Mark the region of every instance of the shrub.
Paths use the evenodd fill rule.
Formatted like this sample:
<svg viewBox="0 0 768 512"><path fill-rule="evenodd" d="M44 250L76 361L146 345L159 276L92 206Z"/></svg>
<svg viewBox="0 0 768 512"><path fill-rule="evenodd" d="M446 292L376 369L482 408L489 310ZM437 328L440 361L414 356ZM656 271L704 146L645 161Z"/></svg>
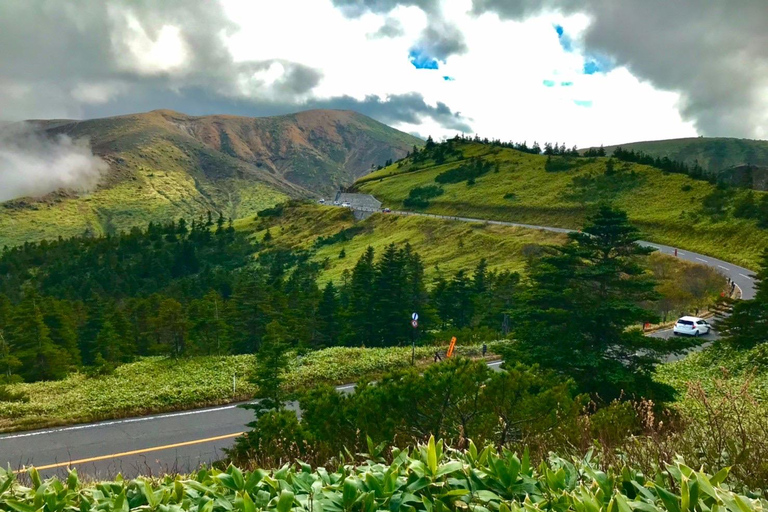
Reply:
<svg viewBox="0 0 768 512"><path fill-rule="evenodd" d="M478 178L494 169L493 164L489 161L476 158L467 163L453 169L442 172L435 177L435 181L442 184L455 183L472 180L472 184Z"/></svg>
<svg viewBox="0 0 768 512"><path fill-rule="evenodd" d="M429 204L429 200L445 193L441 187L433 185L428 185L426 186L416 187L409 192L409 196L403 201L404 207L415 208L426 208Z"/></svg>

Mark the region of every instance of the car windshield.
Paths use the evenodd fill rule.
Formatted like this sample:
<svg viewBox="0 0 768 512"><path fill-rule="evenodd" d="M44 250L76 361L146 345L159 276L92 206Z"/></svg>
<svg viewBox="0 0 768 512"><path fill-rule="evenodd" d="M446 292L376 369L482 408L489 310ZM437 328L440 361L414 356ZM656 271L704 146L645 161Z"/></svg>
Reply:
<svg viewBox="0 0 768 512"><path fill-rule="evenodd" d="M684 320L680 319L682 320L678 320L678 324L687 325L693 325L693 322L688 320Z"/></svg>

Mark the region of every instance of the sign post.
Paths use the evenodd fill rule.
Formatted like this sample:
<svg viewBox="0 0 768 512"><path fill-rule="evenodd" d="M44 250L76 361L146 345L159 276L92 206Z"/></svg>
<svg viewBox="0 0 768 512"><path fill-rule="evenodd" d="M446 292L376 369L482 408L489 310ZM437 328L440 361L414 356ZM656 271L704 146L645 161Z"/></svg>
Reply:
<svg viewBox="0 0 768 512"><path fill-rule="evenodd" d="M413 367L415 364L415 339L416 331L418 327L418 320L419 316L415 311L410 318L412 318L411 323L413 330L411 335L412 343L412 359L411 363Z"/></svg>

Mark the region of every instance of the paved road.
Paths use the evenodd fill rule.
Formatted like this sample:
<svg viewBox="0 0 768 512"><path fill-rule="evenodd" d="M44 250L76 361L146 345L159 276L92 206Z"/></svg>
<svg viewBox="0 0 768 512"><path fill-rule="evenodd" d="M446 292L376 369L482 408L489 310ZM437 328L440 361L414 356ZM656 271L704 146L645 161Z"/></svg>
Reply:
<svg viewBox="0 0 768 512"><path fill-rule="evenodd" d="M245 424L252 419L252 413L232 405L198 410L29 432L0 436L0 464L17 468L33 464L45 475L65 472L69 463L81 473L94 477L110 478L119 472L128 477L140 474L156 474L166 472L189 472L204 464L220 459L224 448L231 446L235 437L246 429ZM688 251L678 250L676 255L682 259L712 266L730 278L741 288L743 297L747 299L754 297L754 284L750 271L720 260ZM508 222L405 212L391 212L400 215L417 215L466 222L496 224L565 233L572 230ZM675 248L648 242L640 242L667 254L674 254ZM656 332L654 336L671 337L671 330ZM353 384L337 388L343 391L353 389ZM492 367L497 368L500 363L492 363Z"/></svg>
<svg viewBox="0 0 768 512"><path fill-rule="evenodd" d="M65 476L67 466L75 467L79 474L95 478L111 478L119 473L129 478L139 475L155 475L171 472L189 473L206 464L219 460L223 457L223 449L232 446L235 437L247 429L246 424L253 419L253 412L231 405L90 424L10 434L0 437L0 464L4 467L10 466L16 470L34 464L44 476L58 475ZM339 391L348 392L354 389L354 384L336 387ZM492 369L499 369L501 361L488 363ZM290 403L289 408L295 409L296 403Z"/></svg>

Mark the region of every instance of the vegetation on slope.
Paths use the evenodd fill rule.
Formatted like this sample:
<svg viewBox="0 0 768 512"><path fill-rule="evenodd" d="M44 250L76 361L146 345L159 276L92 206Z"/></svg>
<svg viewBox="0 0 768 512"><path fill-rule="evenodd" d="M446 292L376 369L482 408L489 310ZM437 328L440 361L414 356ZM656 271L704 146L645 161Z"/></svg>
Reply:
<svg viewBox="0 0 768 512"><path fill-rule="evenodd" d="M428 154L415 161L412 157L360 179L356 186L361 192L373 194L388 207L401 208L413 188L434 185L438 176L475 158L480 158L494 165L494 170L472 181L441 184L443 194L430 199L426 212L572 228L578 228L600 202L610 202L628 212L631 221L640 228L646 239L707 254L754 268L761 254L768 246L768 231L758 226L759 220L735 217L736 205L749 193L741 190L725 194L714 185L679 174L668 174L651 167L599 158L536 155L488 144L454 140L436 146L452 145L459 153L438 166ZM765 193L755 192L752 199L758 204L768 204ZM547 171L548 162L558 162L557 171Z"/></svg>
<svg viewBox="0 0 768 512"><path fill-rule="evenodd" d="M718 179L734 184L742 184L761 190L768 190L768 141L730 138L697 137L691 138L637 142L619 145L622 149L641 152L653 157L666 158L693 166L698 163L706 173ZM604 148L609 155L618 146Z"/></svg>
<svg viewBox="0 0 768 512"><path fill-rule="evenodd" d="M93 194L78 196L65 190L40 198L23 198L0 205L0 246L85 233L98 234L111 233L173 218L203 215L210 211L231 218L244 217L291 197L330 193L369 171L371 166L404 156L420 140L356 113L343 111L313 111L271 118L248 118L232 116L193 117L170 111L154 111L149 113L64 123L35 122L50 135L65 134L71 138L88 138L95 154L102 157L111 167Z"/></svg>
<svg viewBox="0 0 768 512"><path fill-rule="evenodd" d="M251 399L257 390L251 381L256 355L247 354L230 356L201 356L178 359L159 357L149 357L119 366L112 374L101 375L74 373L62 380L8 385L6 391L21 398L14 401L0 401L0 431L22 430L187 409ZM383 374L409 364L411 356L411 347L378 349L336 347L306 353L300 358L291 350L285 381L285 391L296 391L323 384L336 385L377 378ZM421 368L432 361L433 347L418 347L416 353L416 363ZM462 347L459 353L478 356L479 347ZM233 375L236 376L236 387L233 391ZM151 376L151 385L147 386L147 376Z"/></svg>

